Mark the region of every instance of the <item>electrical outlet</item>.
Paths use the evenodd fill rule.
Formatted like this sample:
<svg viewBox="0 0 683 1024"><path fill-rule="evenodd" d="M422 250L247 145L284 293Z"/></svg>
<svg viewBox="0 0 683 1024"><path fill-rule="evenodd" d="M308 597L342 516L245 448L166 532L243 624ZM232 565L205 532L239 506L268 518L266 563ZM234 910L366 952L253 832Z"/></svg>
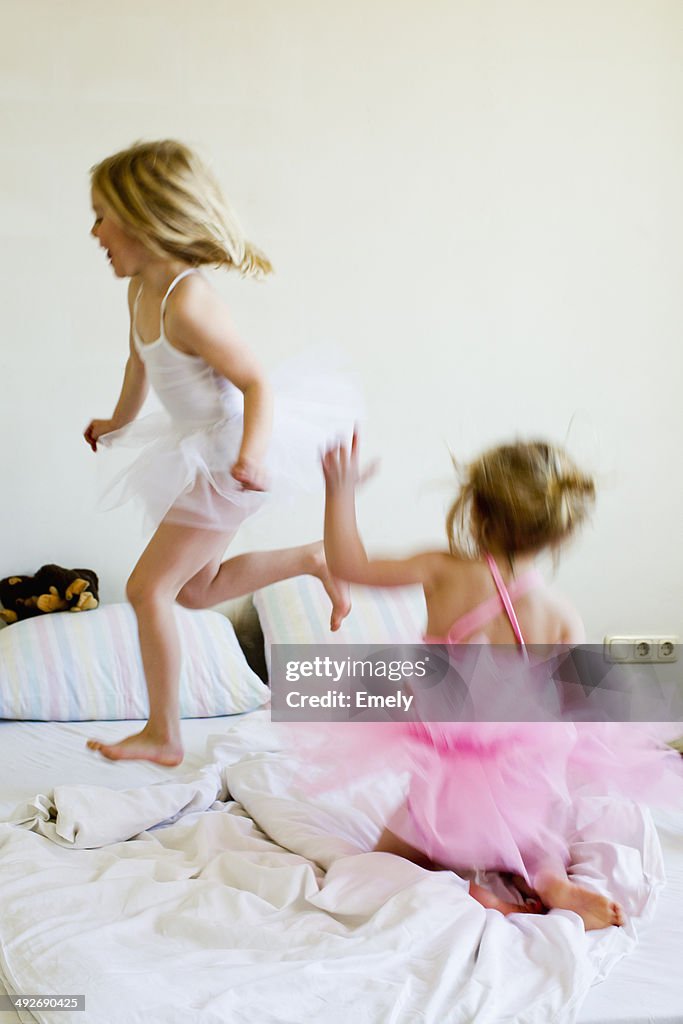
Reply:
<svg viewBox="0 0 683 1024"><path fill-rule="evenodd" d="M677 660L677 638L660 638L658 645L657 661L664 662L672 662Z"/></svg>
<svg viewBox="0 0 683 1024"><path fill-rule="evenodd" d="M620 663L665 663L677 661L679 640L677 636L647 635L633 635L627 636L609 635L604 638L604 651L606 659L611 662Z"/></svg>

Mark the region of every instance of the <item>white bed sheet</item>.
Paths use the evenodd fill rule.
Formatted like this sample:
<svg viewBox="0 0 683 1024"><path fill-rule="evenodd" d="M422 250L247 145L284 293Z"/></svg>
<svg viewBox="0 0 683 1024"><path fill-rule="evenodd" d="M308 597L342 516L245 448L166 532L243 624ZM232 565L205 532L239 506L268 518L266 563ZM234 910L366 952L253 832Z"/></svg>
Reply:
<svg viewBox="0 0 683 1024"><path fill-rule="evenodd" d="M171 770L143 763L111 764L84 748L85 739L92 735L108 739L125 735L136 724L118 723L0 723L0 819L7 820L16 807L39 793L49 793L57 783L64 786L93 785L115 790L149 786L155 782L186 779L207 763L207 743L211 737L230 736L235 718L189 721L182 723L187 754L183 767ZM609 978L590 992L577 1019L582 1024L679 1024L683 1019L683 986L680 967L683 912L683 818L663 821L662 834L669 881L652 921L641 928L639 948L615 966ZM478 1019L455 1015L455 1007L437 1017L426 1014L423 1020L443 1024L451 1020L461 1022ZM247 765L246 784L235 777L235 788L243 787L242 800L247 807L250 802L250 774L255 765ZM252 817L269 819L271 811L263 806L263 793L256 795ZM29 1021L35 1018L6 1013L0 1014L0 1024ZM486 1023L505 1019L507 1024L527 1018L486 1016ZM90 1013L73 1015L73 1024L87 1024ZM71 1015L52 1015L57 1024L72 1024ZM397 1024L418 1019L399 1013L391 1018ZM257 1024L256 1017L235 1017L245 1024ZM322 1024L338 1017L321 1015L316 1019ZM546 1024L545 1017L528 1017ZM280 836L282 846L293 846ZM272 819L277 828L279 820L276 814ZM190 1019L201 1022L201 1015ZM208 747L216 748L215 739Z"/></svg>
<svg viewBox="0 0 683 1024"><path fill-rule="evenodd" d="M140 730L142 722L95 722L75 723L13 722L0 720L0 820L6 820L16 805L57 785L100 785L118 790L183 776L188 771L201 765L205 761L207 739L231 727L240 716L184 720L181 725L186 757L182 765L173 769L142 762L111 762L86 747L86 741L91 738L113 741Z"/></svg>
<svg viewBox="0 0 683 1024"><path fill-rule="evenodd" d="M637 948L616 965L606 980L591 989L580 1011L577 1024L683 1024L683 811L679 814L656 812L655 817L662 846L667 881L658 901L653 920L642 927Z"/></svg>
<svg viewBox="0 0 683 1024"><path fill-rule="evenodd" d="M118 790L168 780L204 763L208 738L233 725L237 717L226 717L215 719L185 720L182 725L186 755L183 765L174 770L142 762L129 762L114 764L86 748L86 739L97 738L107 741L126 736L140 728L140 722L97 722L75 723L15 722L0 720L0 821L9 820L17 806L53 788L55 784L70 785L85 784L103 786ZM14 1010L1 1010L0 1024L20 1024L31 1017L20 1018ZM0 997L9 994L0 971ZM66 1014L62 1011L54 1020L66 1024ZM79 1013L77 1019L85 1023L84 1014Z"/></svg>

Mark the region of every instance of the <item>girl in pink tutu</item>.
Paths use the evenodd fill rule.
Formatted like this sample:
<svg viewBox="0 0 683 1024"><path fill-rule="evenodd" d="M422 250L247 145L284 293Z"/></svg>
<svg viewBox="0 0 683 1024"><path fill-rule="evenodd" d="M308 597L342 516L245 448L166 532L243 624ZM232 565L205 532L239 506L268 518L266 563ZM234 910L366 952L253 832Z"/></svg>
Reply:
<svg viewBox="0 0 683 1024"><path fill-rule="evenodd" d="M119 399L110 418L91 420L83 435L94 452L101 445L140 447L141 455L113 484L111 504L140 497L155 532L128 580L127 595L136 613L150 705L149 720L141 732L112 745L91 740L88 745L110 759L146 759L166 765L178 765L183 755L179 727L178 688L180 655L173 604L202 609L287 577L307 573L321 577L332 602L331 628L336 630L349 608L347 587L337 584L327 571L321 543L284 550L243 554L222 563L223 554L242 522L262 505L266 493L319 478L318 452L326 437L336 436L339 421L349 422L352 397L328 378L307 380L309 398L301 395L301 380L275 396L256 357L236 332L224 303L199 268L210 264L258 278L271 272L269 260L248 242L213 178L193 151L174 141L139 143L104 160L92 169L93 235L105 251L116 277L129 279L130 349ZM165 412L136 420L151 384Z"/></svg>
<svg viewBox="0 0 683 1024"><path fill-rule="evenodd" d="M575 884L567 874L568 848L562 824L572 797L572 782L589 771L610 781L645 777L640 768L654 768L649 777L661 775L661 760L681 760L644 739L642 726L623 726L609 748L610 726L560 722L488 722L363 726L365 748L396 750L397 737L412 772L407 800L389 821L375 850L397 854L429 868L476 869L508 872L526 899L525 905L503 901L482 886L471 883L469 892L483 905L505 913L562 908L579 913L587 930L623 924L622 908L609 897ZM350 451L340 445L326 452L323 461L326 484L325 549L329 570L348 582L380 587L422 584L428 611L427 644L511 644L525 657L527 645L573 645L585 640L581 619L570 603L546 587L533 562L541 552L559 549L585 520L594 502L595 485L560 448L543 442L517 443L493 448L467 467L461 490L447 518L448 550L427 552L403 559L372 560L367 557L356 526L354 494L358 478L358 444L355 435ZM636 769L618 750L629 728L635 741Z"/></svg>

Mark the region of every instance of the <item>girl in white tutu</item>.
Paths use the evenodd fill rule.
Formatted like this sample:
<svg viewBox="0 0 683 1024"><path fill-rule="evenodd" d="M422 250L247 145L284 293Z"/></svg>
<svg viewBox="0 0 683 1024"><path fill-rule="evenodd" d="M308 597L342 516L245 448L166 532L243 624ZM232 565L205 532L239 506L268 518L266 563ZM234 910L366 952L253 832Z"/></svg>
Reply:
<svg viewBox="0 0 683 1024"><path fill-rule="evenodd" d="M349 609L348 588L333 581L327 570L321 544L241 555L222 563L222 555L242 522L261 506L267 493L320 476L318 451L343 423L353 422L352 400L341 382L321 396L321 380L306 377L310 398L301 397L299 382L288 388L286 383L276 398L256 358L235 331L225 304L198 269L207 264L236 270L243 276L264 276L272 271L268 259L247 241L217 185L195 153L177 141L139 143L102 161L92 169L93 234L105 251L116 276L129 278L130 349L120 396L110 419L92 419L83 435L94 452L100 444L142 447L139 457L111 488L111 505L138 496L156 530L127 583L127 595L136 613L150 705L149 721L141 732L112 745L90 740L88 745L110 759L145 759L172 766L182 761L178 703L180 652L173 611L174 601L191 608L205 608L291 576L307 573L321 578L332 602L331 628L336 630ZM165 411L135 422L151 384Z"/></svg>

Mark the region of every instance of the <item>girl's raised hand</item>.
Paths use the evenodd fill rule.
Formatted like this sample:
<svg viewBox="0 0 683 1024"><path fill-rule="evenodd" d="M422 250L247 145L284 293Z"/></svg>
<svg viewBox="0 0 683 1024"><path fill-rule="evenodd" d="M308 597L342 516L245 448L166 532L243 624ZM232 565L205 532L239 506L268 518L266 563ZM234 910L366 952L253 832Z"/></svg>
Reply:
<svg viewBox="0 0 683 1024"><path fill-rule="evenodd" d="M358 432L354 430L350 450L342 442L332 446L322 455L322 466L327 488L332 491L348 488L353 489L362 484L376 472L378 464L377 460L373 461L365 470L361 471L359 465L359 437Z"/></svg>
<svg viewBox="0 0 683 1024"><path fill-rule="evenodd" d="M231 474L234 479L239 482L243 490L260 491L266 491L268 488L268 476L263 466L249 459L239 458L231 468Z"/></svg>
<svg viewBox="0 0 683 1024"><path fill-rule="evenodd" d="M83 434L85 440L95 453L97 450L97 442L100 437L113 431L116 427L111 419L94 419L88 425Z"/></svg>

